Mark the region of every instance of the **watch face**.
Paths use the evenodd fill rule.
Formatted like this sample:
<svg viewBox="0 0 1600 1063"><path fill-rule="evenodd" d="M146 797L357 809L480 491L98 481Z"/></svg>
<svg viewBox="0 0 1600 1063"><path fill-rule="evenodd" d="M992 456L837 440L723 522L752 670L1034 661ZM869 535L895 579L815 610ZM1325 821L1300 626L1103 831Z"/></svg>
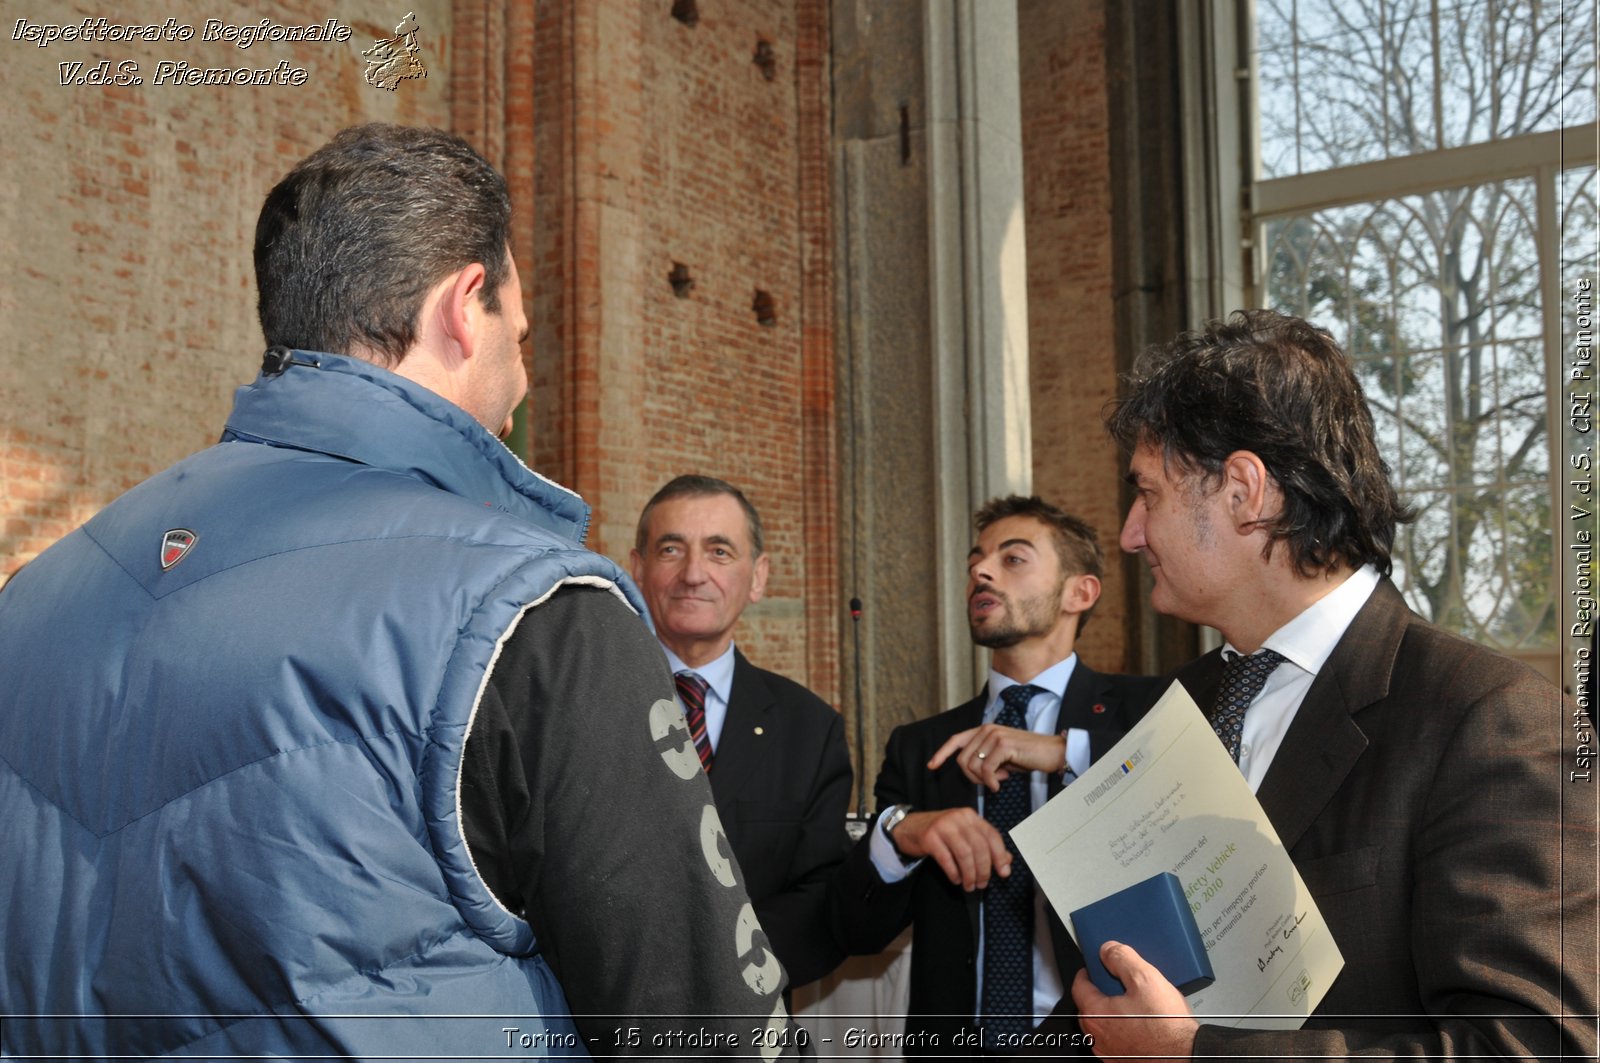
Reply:
<svg viewBox="0 0 1600 1063"><path fill-rule="evenodd" d="M895 839L895 830L900 824L913 810L911 806L904 804L891 807L884 815L884 836L901 861L908 866L915 862L914 858L907 856L900 848Z"/></svg>

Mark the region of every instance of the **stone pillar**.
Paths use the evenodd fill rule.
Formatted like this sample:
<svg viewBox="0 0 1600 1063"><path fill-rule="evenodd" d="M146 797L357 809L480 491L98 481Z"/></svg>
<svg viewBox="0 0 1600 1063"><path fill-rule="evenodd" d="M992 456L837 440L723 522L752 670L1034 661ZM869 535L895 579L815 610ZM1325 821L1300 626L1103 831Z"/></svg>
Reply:
<svg viewBox="0 0 1600 1063"><path fill-rule="evenodd" d="M894 725L941 711L973 696L986 668L970 644L965 616L965 558L972 541L971 513L986 498L1031 487L1031 451L1016 8L1010 0L834 0L833 35L840 399L840 513L844 543L843 596L863 598L866 608L861 625L865 747L874 758ZM842 657L853 681L853 648L847 642Z"/></svg>
<svg viewBox="0 0 1600 1063"><path fill-rule="evenodd" d="M934 371L938 614L944 700L951 705L967 698L986 673L986 657L971 646L965 614L965 557L973 538L971 514L994 495L1031 492L1032 463L1022 149L1017 16L1015 0L932 0L924 8L927 59L930 293Z"/></svg>

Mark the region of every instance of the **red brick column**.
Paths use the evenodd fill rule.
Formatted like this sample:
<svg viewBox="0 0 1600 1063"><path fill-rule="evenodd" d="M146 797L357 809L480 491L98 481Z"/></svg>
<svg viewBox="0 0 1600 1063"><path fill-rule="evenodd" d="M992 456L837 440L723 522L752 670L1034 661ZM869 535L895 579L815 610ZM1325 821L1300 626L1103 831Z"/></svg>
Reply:
<svg viewBox="0 0 1600 1063"><path fill-rule="evenodd" d="M1123 515L1119 503L1120 460L1103 427L1101 408L1116 395L1116 311L1113 288L1112 208L1104 3L1100 0L1019 0L1019 18L1024 140L1034 484L1037 493L1094 525L1107 556L1103 595L1078 647L1085 659L1100 670L1126 670L1134 663L1125 659L1123 567L1117 541Z"/></svg>
<svg viewBox="0 0 1600 1063"><path fill-rule="evenodd" d="M799 0L796 13L795 66L798 119L798 184L801 247L802 409L806 486L803 539L807 564L804 584L808 678L813 689L836 705L841 705L839 657L843 618L839 576L840 530L838 512L835 317L832 180L829 4L824 0Z"/></svg>

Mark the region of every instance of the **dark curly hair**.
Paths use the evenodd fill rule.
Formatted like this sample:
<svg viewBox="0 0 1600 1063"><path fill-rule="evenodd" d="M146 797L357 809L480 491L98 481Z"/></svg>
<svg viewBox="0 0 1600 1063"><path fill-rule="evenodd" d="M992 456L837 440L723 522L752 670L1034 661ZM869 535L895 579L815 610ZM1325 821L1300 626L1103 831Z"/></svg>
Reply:
<svg viewBox="0 0 1600 1063"><path fill-rule="evenodd" d="M1373 565L1386 576L1392 569L1391 552L1397 525L1414 519L1414 512L1401 504L1377 448L1373 421L1362 389L1345 356L1328 332L1299 318L1267 310L1240 311L1144 352L1129 379L1126 397L1112 403L1105 422L1113 438L1128 451L1149 443L1186 474L1200 473L1205 486L1215 482L1228 455L1244 449L1257 455L1284 494L1283 512L1264 524L1270 535L1266 554L1282 541L1297 569L1308 577L1338 565Z"/></svg>

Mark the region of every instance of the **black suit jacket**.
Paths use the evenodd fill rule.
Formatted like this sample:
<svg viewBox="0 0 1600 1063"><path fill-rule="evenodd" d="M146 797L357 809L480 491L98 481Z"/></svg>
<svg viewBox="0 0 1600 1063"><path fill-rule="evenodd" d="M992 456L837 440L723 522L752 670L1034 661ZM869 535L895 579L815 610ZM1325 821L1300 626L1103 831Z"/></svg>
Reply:
<svg viewBox="0 0 1600 1063"><path fill-rule="evenodd" d="M850 954L872 954L883 950L909 923L913 928L907 1024L908 1053L961 1054L955 1035L972 1029L976 999L980 893L966 893L928 859L901 883L884 884L870 860L870 834L853 847L836 884L834 909L835 931ZM977 790L951 759L931 773L925 763L952 734L980 725L987 695L941 714L894 729L874 790L879 810L907 802L920 811L977 806ZM1160 679L1098 674L1078 660L1063 698L1056 729L1079 728L1089 731L1092 757L1097 759L1125 733L1131 721L1157 699L1168 684ZM1082 957L1053 909L1048 909L1058 966L1068 992L1045 1025L1052 1031L1077 1031L1070 995L1071 978L1082 965ZM1050 776L1050 793L1059 792L1061 776ZM1051 1055L1071 1050L1058 1045L1048 1049Z"/></svg>
<svg viewBox="0 0 1600 1063"><path fill-rule="evenodd" d="M1256 795L1321 909L1347 964L1310 1020L1300 1031L1263 1031L1202 1025L1195 1055L1340 1058L1350 1054L1447 1058L1471 1055L1552 1058L1561 1053L1595 1057L1594 1025L1572 1017L1595 1011L1595 792L1575 789L1566 777L1561 751L1572 720L1553 685L1518 662L1445 632L1413 615L1392 583L1382 581L1313 681ZM1210 704L1220 683L1220 655L1212 652L1178 674L1202 708Z"/></svg>
<svg viewBox="0 0 1600 1063"><path fill-rule="evenodd" d="M813 981L832 971L844 956L829 933L827 884L849 847L844 825L853 775L840 714L804 686L754 666L737 649L729 703L709 777L717 810L760 922L793 987Z"/></svg>

